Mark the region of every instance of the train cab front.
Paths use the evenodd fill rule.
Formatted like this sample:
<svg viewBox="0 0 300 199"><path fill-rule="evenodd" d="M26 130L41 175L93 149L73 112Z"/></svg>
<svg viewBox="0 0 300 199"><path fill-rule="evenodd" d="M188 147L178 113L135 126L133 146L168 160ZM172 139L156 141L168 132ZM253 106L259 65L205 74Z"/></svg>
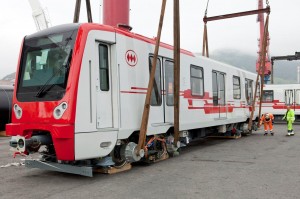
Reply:
<svg viewBox="0 0 300 199"><path fill-rule="evenodd" d="M6 133L11 136L10 145L15 154L26 154L40 152L42 147L44 157L60 160L69 161L74 160L74 109L75 100L73 87L76 75L73 78L71 68L74 67L74 48L78 31L79 24L69 24L71 25L60 26L44 30L24 38L23 44L20 55L15 88L13 99L12 118L12 123L6 125Z"/></svg>

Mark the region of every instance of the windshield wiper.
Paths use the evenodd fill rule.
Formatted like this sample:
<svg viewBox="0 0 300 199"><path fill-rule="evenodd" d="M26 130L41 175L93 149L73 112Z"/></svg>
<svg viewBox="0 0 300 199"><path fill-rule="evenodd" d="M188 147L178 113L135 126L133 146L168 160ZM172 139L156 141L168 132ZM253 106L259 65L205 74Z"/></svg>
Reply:
<svg viewBox="0 0 300 199"><path fill-rule="evenodd" d="M58 75L59 72L62 72L63 68L65 68L65 70L69 70L70 66L71 58L72 58L72 54L73 50L70 50L70 52L68 56L65 60L66 60L64 64L62 66L58 68L60 70L58 70L46 81L44 85L40 88L35 96L36 97L40 97L44 95L46 93L55 85L56 85L55 83L48 85L49 81L50 83L51 81L54 77ZM46 87L48 86L49 86L47 90Z"/></svg>

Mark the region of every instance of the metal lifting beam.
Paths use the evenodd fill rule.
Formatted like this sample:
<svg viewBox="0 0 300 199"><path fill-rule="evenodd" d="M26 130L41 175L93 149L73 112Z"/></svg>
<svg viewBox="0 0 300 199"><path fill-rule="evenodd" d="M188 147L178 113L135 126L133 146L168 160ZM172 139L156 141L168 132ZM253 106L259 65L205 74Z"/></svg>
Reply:
<svg viewBox="0 0 300 199"><path fill-rule="evenodd" d="M279 60L288 60L286 61L300 60L300 52L295 52L295 55L279 56L275 56L271 57L271 62L273 66L274 61Z"/></svg>
<svg viewBox="0 0 300 199"><path fill-rule="evenodd" d="M206 17L206 15L203 19L204 23L207 23L209 21L213 21L225 19L238 17L251 15L263 13L270 13L270 8L269 6L264 9L253 10L249 11L242 12L229 14L216 16L210 17Z"/></svg>
<svg viewBox="0 0 300 199"><path fill-rule="evenodd" d="M273 74L273 69L274 61L279 60L288 60L286 61L300 60L300 52L295 52L295 55L279 56L275 56L271 57L271 72L272 70L271 77L271 81L272 85L274 83Z"/></svg>

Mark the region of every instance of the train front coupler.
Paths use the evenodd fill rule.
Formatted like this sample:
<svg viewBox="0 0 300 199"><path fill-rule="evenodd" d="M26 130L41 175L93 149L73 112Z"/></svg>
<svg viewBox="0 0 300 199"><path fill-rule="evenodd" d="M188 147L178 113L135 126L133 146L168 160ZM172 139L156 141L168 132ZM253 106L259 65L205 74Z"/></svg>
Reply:
<svg viewBox="0 0 300 199"><path fill-rule="evenodd" d="M12 136L10 141L9 142L11 149L14 153L14 158L17 154L24 155L29 155L27 154L38 152L41 146L45 145L49 145L52 144L52 140L50 135L35 135L29 138L28 136Z"/></svg>

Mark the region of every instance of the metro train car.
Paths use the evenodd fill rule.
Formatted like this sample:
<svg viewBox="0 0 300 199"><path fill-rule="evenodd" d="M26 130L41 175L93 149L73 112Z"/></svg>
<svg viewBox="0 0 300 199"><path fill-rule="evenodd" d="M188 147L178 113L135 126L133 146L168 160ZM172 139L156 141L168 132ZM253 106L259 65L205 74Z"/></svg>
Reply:
<svg viewBox="0 0 300 199"><path fill-rule="evenodd" d="M141 121L153 57L156 40L145 37L120 28L104 25L84 23L62 25L50 28L25 37L21 48L13 100L12 123L6 125L6 133L11 136L10 145L16 154L24 154L41 153L41 160L26 160L26 166L91 176L93 168L107 166L116 167L128 162L145 161L149 162L160 159L164 153L173 153L169 146L174 144L173 130L174 120L173 91L174 87L173 72L174 65L173 58L173 46L164 43L160 43L156 69L155 80L152 92L151 103L144 154L136 155L135 150L137 146ZM180 50L180 141L182 147L190 142L206 136L211 133L220 133L235 132L252 133L248 128L248 123L252 108L252 104L256 74L204 57L200 57L186 50ZM253 130L257 124L258 112L256 107L253 119Z"/></svg>
<svg viewBox="0 0 300 199"><path fill-rule="evenodd" d="M268 85L264 85L263 91L262 106L262 112L268 113L272 113L274 116L276 121L277 120L281 120L284 115L285 115L287 106L289 106L294 110L295 114L296 121L299 120L300 108L300 84L266 84Z"/></svg>
<svg viewBox="0 0 300 199"><path fill-rule="evenodd" d="M12 101L13 92L13 88L15 87L8 85L0 85L0 131L4 131L5 130L5 126L6 124L11 122Z"/></svg>

